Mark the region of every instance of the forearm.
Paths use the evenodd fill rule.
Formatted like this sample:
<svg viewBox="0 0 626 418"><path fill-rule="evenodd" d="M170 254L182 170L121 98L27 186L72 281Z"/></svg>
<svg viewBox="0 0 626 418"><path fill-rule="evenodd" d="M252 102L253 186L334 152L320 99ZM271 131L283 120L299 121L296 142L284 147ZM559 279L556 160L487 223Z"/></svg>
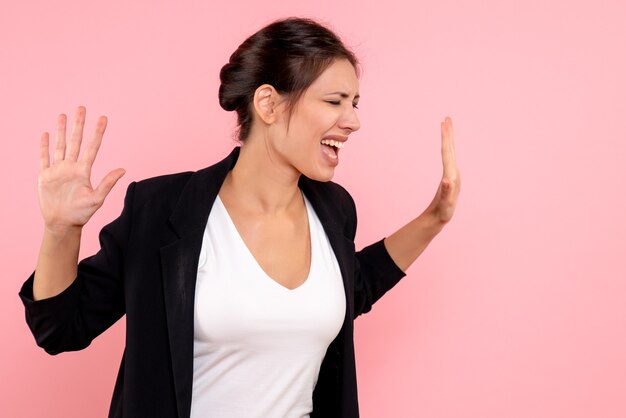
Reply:
<svg viewBox="0 0 626 418"><path fill-rule="evenodd" d="M33 299L38 300L56 296L70 286L76 277L81 234L82 228L60 231L53 231L46 228L44 233L35 273L33 285Z"/></svg>
<svg viewBox="0 0 626 418"><path fill-rule="evenodd" d="M391 235L384 239L384 244L389 254L396 264L402 271L406 271L409 267L421 254L426 248L432 240L444 227L445 223L432 214L432 212L426 211Z"/></svg>

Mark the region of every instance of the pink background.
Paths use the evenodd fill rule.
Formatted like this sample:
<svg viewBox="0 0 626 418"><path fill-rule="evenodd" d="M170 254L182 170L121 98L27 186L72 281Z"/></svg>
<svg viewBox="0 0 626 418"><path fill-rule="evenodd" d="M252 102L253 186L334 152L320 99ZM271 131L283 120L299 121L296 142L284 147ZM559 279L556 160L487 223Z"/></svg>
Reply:
<svg viewBox="0 0 626 418"><path fill-rule="evenodd" d="M234 115L222 111L217 103L218 71L242 39L276 18L294 15L314 17L333 26L356 51L363 63L360 114L362 127L344 151L335 179L352 192L359 209L358 248L390 233L417 214L430 202L440 177L439 122L448 114L454 119L458 158L464 182L456 218L414 265L406 278L357 323L356 336L360 400L363 417L478 418L525 417L626 417L626 191L626 6L622 0L604 1L336 1L211 1L4 1L0 15L0 132L2 136L1 256L4 273L0 285L0 393L1 417L105 417L123 347L123 322L116 325L83 351L51 357L37 348L23 318L18 289L34 267L42 228L36 197L39 135L54 130L57 113L66 112L73 119L77 104L87 106L89 133L98 114L108 114L109 125L93 177L98 181L110 168L125 167L127 173L85 230L82 256L97 250L97 231L119 213L128 182L163 173L202 168L222 158L233 146Z"/></svg>

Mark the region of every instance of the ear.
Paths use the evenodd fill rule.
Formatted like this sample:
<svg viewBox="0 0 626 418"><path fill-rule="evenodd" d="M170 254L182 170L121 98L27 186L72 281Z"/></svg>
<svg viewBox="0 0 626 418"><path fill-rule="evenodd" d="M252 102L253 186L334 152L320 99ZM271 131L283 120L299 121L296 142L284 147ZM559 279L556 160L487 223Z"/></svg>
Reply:
<svg viewBox="0 0 626 418"><path fill-rule="evenodd" d="M263 84L255 90L253 101L254 110L258 117L266 124L272 124L277 120L279 112L278 108L281 102L281 97L272 85L267 84Z"/></svg>

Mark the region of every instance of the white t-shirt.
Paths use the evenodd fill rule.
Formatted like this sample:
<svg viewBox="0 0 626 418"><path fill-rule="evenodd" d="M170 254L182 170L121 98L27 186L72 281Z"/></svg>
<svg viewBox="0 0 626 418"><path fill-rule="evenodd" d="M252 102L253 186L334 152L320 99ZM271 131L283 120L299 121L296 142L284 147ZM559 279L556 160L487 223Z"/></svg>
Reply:
<svg viewBox="0 0 626 418"><path fill-rule="evenodd" d="M320 366L329 345L339 333L345 317L345 294L339 265L322 226L309 201L305 198L311 241L311 264L308 277L302 285L292 290L280 285L264 272L243 241L218 195L213 205L204 234L199 263L195 297L194 330L194 367L191 417L248 418L307 418L312 410L312 393L318 378Z"/></svg>

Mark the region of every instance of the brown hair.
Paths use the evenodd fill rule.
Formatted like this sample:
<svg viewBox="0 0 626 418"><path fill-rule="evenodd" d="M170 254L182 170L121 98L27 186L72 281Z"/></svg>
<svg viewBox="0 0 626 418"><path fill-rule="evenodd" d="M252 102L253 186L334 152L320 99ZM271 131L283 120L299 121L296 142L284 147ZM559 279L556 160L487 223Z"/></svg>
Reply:
<svg viewBox="0 0 626 418"><path fill-rule="evenodd" d="M237 112L238 138L241 142L249 136L252 120L252 102L255 91L261 84L271 84L279 93L287 96L287 108L290 115L299 98L321 73L337 59L347 59L359 74L358 61L353 52L347 49L338 36L329 29L310 19L302 18L289 18L271 23L246 39L230 57L229 62L221 68L220 74L219 103L224 110Z"/></svg>

